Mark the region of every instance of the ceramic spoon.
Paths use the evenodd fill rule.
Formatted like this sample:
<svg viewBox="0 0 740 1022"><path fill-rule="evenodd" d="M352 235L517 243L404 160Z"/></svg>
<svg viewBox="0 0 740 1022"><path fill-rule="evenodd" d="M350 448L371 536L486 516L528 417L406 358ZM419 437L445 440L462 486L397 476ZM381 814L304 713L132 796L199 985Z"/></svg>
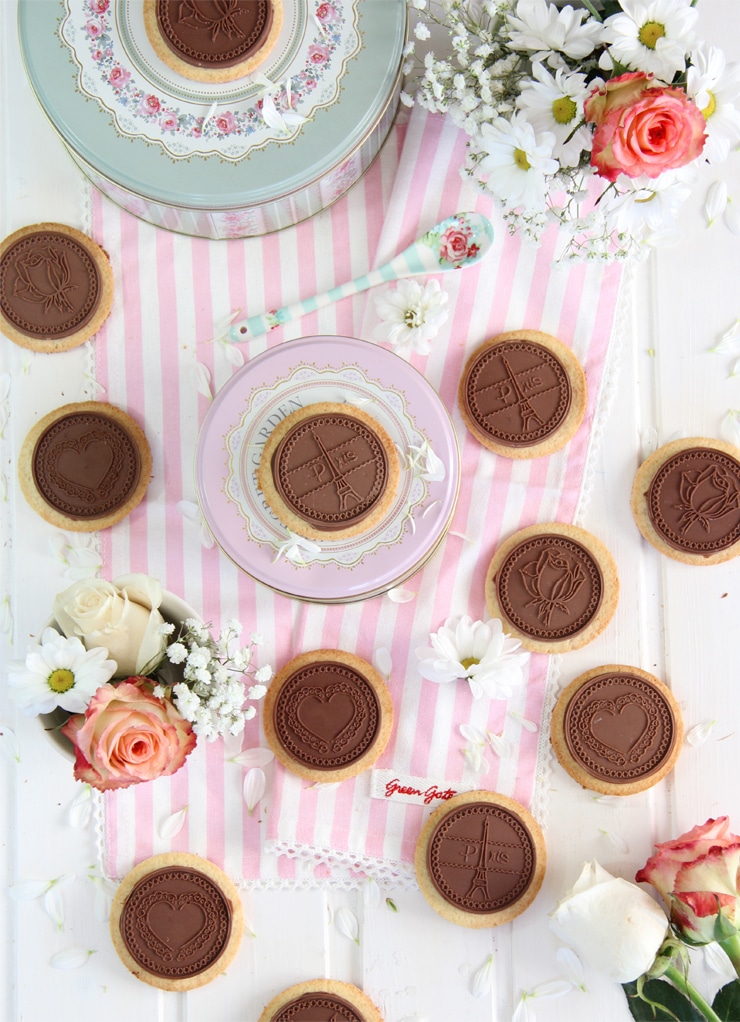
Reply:
<svg viewBox="0 0 740 1022"><path fill-rule="evenodd" d="M292 319L328 305L337 300L360 292L381 283L410 276L457 270L477 263L489 249L493 240L493 227L486 217L474 212L464 212L446 218L386 264L349 282L336 286L323 293L259 315L252 316L234 324L229 331L229 340L239 342L264 333Z"/></svg>

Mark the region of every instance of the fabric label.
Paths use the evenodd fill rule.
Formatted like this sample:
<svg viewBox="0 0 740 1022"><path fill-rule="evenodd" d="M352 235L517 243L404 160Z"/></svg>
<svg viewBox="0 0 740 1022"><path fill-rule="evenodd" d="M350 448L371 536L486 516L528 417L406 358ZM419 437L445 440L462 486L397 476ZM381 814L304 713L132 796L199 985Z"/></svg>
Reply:
<svg viewBox="0 0 740 1022"><path fill-rule="evenodd" d="M456 782L454 786L424 778L399 773L386 769L371 771L371 797L399 803L409 803L428 806L435 806L452 798L460 792L473 790L473 785Z"/></svg>

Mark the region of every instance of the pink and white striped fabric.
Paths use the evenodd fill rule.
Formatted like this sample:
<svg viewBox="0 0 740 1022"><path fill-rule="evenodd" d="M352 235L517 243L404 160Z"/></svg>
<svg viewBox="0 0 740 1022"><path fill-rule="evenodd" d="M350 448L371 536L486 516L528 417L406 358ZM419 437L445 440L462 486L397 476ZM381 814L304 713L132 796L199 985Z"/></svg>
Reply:
<svg viewBox="0 0 740 1022"><path fill-rule="evenodd" d="M115 878L148 854L174 849L204 854L245 884L356 883L365 873L387 882L411 883L414 845L428 808L420 798L385 797L395 787L492 788L531 806L539 755L547 745L520 721L541 722L549 665L547 656L532 656L526 685L508 701L473 700L465 683L440 686L420 679L415 652L451 615L485 619L484 576L497 543L521 527L537 522L574 520L580 501L618 306L621 270L587 264L553 269L554 237L535 248L505 234L489 201L460 179L465 137L446 120L415 107L407 126L397 125L370 172L335 206L296 228L263 238L220 243L177 236L140 223L96 194L93 203L93 234L111 256L119 287L118 301L97 345L97 375L108 400L125 408L143 424L154 451L154 476L145 501L128 519L102 535L105 578L132 570L152 574L215 625L232 616L264 636L261 658L278 667L300 652L321 647L343 648L373 661L379 648L388 649L392 665L388 682L396 715L391 741L374 770L338 785L310 786L274 763L267 766L267 793L250 817L242 795L244 772L221 742L201 745L174 777L105 795L102 816L103 866ZM494 250L479 267L439 278L449 295L449 317L428 355L410 359L439 393L452 416L461 451L462 485L451 532L431 561L404 586L416 596L404 604L385 596L347 606L305 604L275 594L242 573L216 548L201 547L198 523L181 516L177 503L194 500L193 462L199 424L209 403L202 382L210 377L213 394L234 373L233 348L210 342L236 308L248 316L317 293L385 261L446 215L471 208L488 214L497 228ZM510 461L484 450L463 427L454 399L461 369L469 353L487 337L518 326L546 330L571 345L585 368L590 395L584 424L563 452L533 461ZM244 358L298 336L338 333L373 340L378 321L372 296L360 295L308 315L244 346ZM461 723L504 735L511 753L500 759L488 751L489 772L474 775L466 765ZM161 837L162 823L187 806L185 825L175 838ZM257 720L244 736L244 749L262 744Z"/></svg>

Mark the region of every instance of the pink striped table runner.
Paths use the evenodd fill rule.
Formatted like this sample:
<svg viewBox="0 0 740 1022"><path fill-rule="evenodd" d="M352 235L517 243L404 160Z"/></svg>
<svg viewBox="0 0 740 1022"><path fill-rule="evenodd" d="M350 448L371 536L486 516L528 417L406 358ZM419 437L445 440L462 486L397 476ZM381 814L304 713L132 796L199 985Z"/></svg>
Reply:
<svg viewBox="0 0 740 1022"><path fill-rule="evenodd" d="M392 664L388 683L397 717L391 739L375 770L338 785L309 785L273 763L266 767L267 793L250 817L242 795L244 768L231 761L237 747L203 743L174 777L105 795L101 813L101 847L106 874L120 877L141 857L172 849L204 854L247 885L355 884L365 873L387 883L411 883L414 845L428 806L386 794L394 784L492 788L532 806L539 762L547 755L547 743L521 720L540 725L550 658L532 656L526 685L507 701L473 700L466 684L439 686L420 679L415 652L452 615L485 618L484 575L497 543L518 528L540 521L572 521L577 514L604 385L622 278L618 266L579 265L552 269L554 237L536 249L506 235L489 201L460 179L465 137L447 121L414 107L408 126L396 126L376 163L346 197L311 221L279 234L244 241L212 242L169 234L134 219L97 194L93 198L93 234L111 255L120 296L97 344L97 377L106 399L127 409L144 425L154 453L154 476L145 501L127 520L101 535L105 578L129 571L149 572L216 626L231 616L264 636L261 659L278 667L299 652L320 647L343 648L372 661L380 648L388 650ZM386 596L347 606L308 605L273 593L238 570L218 549L201 546L199 523L180 514L178 503L195 501L193 463L198 430L210 398L235 371L234 355L247 357L294 337L337 333L373 340L379 323L372 296L360 295L311 314L235 351L213 340L236 308L248 316L326 289L382 263L446 215L471 208L488 214L497 226L494 250L478 268L439 277L449 296L449 317L426 357L411 356L450 410L461 450L462 485L450 534L429 563L404 585L415 597L401 604ZM472 349L494 333L525 326L554 333L571 345L584 366L590 391L586 420L565 451L532 462L498 458L480 446L464 429L454 401L461 368ZM501 759L488 751L489 772L475 775L466 764L461 723L503 735L511 751ZM185 825L173 838L163 837L162 824L186 806ZM241 747L262 745L258 720L248 725Z"/></svg>

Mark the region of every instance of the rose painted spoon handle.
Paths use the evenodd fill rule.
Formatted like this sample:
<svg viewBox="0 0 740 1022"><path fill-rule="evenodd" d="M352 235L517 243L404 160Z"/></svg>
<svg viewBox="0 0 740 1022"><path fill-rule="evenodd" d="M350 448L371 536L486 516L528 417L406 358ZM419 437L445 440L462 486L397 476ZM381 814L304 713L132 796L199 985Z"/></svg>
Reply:
<svg viewBox="0 0 740 1022"><path fill-rule="evenodd" d="M234 324L227 335L232 342L241 342L266 332L304 314L324 307L342 298L361 292L378 284L409 276L437 273L460 269L477 263L490 248L493 240L493 227L487 218L475 212L455 213L442 221L386 264L346 283L338 285L323 293L262 314L249 317Z"/></svg>

